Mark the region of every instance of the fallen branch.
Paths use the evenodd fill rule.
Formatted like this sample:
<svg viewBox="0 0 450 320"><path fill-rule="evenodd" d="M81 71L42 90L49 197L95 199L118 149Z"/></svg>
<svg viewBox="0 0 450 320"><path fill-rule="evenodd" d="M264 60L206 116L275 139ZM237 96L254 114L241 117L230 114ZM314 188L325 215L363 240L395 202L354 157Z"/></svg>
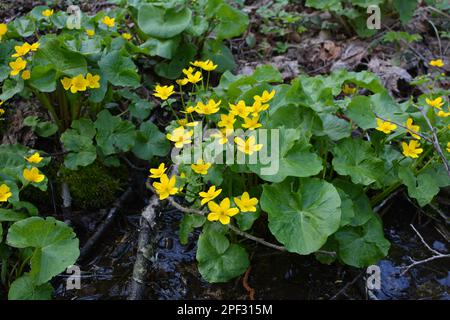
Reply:
<svg viewBox="0 0 450 320"><path fill-rule="evenodd" d="M243 285L246 290L247 290L248 294L250 300L255 300L255 289L254 289L250 286L248 282L249 278L249 275L252 268L249 265L249 267L245 273L243 279Z"/></svg>
<svg viewBox="0 0 450 320"><path fill-rule="evenodd" d="M132 193L133 192L131 187L127 187L129 188L123 193L121 197L117 199L113 206L109 211L105 219L101 223L101 224L97 229L95 233L89 238L81 250L79 260L81 261L85 259L101 237L102 237L106 230L108 230L119 213L125 202Z"/></svg>
<svg viewBox="0 0 450 320"><path fill-rule="evenodd" d="M151 198L149 204L144 209L141 215L139 232L137 253L132 275L130 291L128 298L128 300L141 300L144 295L146 286L145 281L148 266L148 262L153 253L153 247L150 243L150 237L155 225L156 215L156 211L159 206L159 200L155 193Z"/></svg>
<svg viewBox="0 0 450 320"><path fill-rule="evenodd" d="M411 258L410 259L413 263L403 268L405 268L405 270L401 272L402 276L412 268L418 265L430 262L437 259L450 258L450 254L444 254L434 249L424 240L422 236L412 224L411 223L411 227L417 235L426 248L433 254L431 257L421 260L416 261Z"/></svg>

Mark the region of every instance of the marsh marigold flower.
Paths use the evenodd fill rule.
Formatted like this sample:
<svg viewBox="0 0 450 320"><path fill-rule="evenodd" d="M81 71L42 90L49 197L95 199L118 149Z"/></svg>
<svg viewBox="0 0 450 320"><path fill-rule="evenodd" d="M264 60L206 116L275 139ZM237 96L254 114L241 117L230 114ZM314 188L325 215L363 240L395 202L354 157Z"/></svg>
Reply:
<svg viewBox="0 0 450 320"><path fill-rule="evenodd" d="M211 60L208 60L204 61L199 61L191 62L191 65L198 67L206 71L212 71L216 69L217 67Z"/></svg>
<svg viewBox="0 0 450 320"><path fill-rule="evenodd" d="M408 132L410 133L413 138L420 140L420 136L416 134L414 134L420 132L420 127L419 125L415 125L413 124L413 120L412 118L408 118L406 124L407 129L408 127Z"/></svg>
<svg viewBox="0 0 450 320"><path fill-rule="evenodd" d="M164 86L156 85L153 95L163 100L167 100L169 97L175 93L174 91L174 87L173 85L169 86Z"/></svg>
<svg viewBox="0 0 450 320"><path fill-rule="evenodd" d="M444 102L442 97L437 97L439 98L433 99L426 98L425 100L427 104L428 105L430 106L438 109L441 110L443 105L444 105Z"/></svg>
<svg viewBox="0 0 450 320"><path fill-rule="evenodd" d="M252 112L252 108L246 106L245 101L241 100L236 104L235 105L230 103L229 102L230 109L230 113L231 113L244 119L248 117L248 115Z"/></svg>
<svg viewBox="0 0 450 320"><path fill-rule="evenodd" d="M259 115L257 115L250 118L249 117L244 119L244 123L242 125L243 128L251 130L254 130L262 126L263 125L259 123Z"/></svg>
<svg viewBox="0 0 450 320"><path fill-rule="evenodd" d="M0 118L5 112L5 110L1 108L0 109Z"/></svg>
<svg viewBox="0 0 450 320"><path fill-rule="evenodd" d="M377 127L375 129L379 131L386 133L384 134L389 134L397 128L397 125L392 123L388 121L384 121L378 118L376 119L377 123Z"/></svg>
<svg viewBox="0 0 450 320"><path fill-rule="evenodd" d="M92 75L91 73L87 73L86 77L86 81L88 82L87 86L92 89L100 88L100 82L99 84L100 78L100 76L98 75Z"/></svg>
<svg viewBox="0 0 450 320"><path fill-rule="evenodd" d="M193 134L193 131L191 130L188 131L183 128L185 127L181 127L174 129L172 133L168 133L166 136L169 141L175 142L175 147L180 149L183 148L184 144L189 144L192 142L191 138Z"/></svg>
<svg viewBox="0 0 450 320"><path fill-rule="evenodd" d="M211 138L212 137L219 139L219 144L223 145L227 143L228 142L228 138L233 132L233 130L225 128L224 128L220 130L217 130L218 132L211 134Z"/></svg>
<svg viewBox="0 0 450 320"><path fill-rule="evenodd" d="M7 33L8 29L7 24L1 23L0 23L0 40L1 40L3 36Z"/></svg>
<svg viewBox="0 0 450 320"><path fill-rule="evenodd" d="M164 163L161 163L158 168L154 168L150 169L150 173L151 173L149 177L152 178L159 178L166 172L167 168L166 168Z"/></svg>
<svg viewBox="0 0 450 320"><path fill-rule="evenodd" d="M189 81L187 78L184 78L176 80L176 83L181 86L185 86Z"/></svg>
<svg viewBox="0 0 450 320"><path fill-rule="evenodd" d="M63 86L65 90L69 90L71 88L72 84L72 79L67 77L63 77L65 78L61 79L61 83Z"/></svg>
<svg viewBox="0 0 450 320"><path fill-rule="evenodd" d="M14 46L15 52L15 53L11 56L15 58L23 56L27 54L31 49L31 45L27 43L24 43L24 44L20 46Z"/></svg>
<svg viewBox="0 0 450 320"><path fill-rule="evenodd" d="M191 164L191 167L195 173L203 175L205 175L208 173L208 169L211 167L211 163L205 163L203 159L198 159L196 163L197 164Z"/></svg>
<svg viewBox="0 0 450 320"><path fill-rule="evenodd" d="M42 10L42 15L45 17L49 17L53 15L54 14L54 10L52 9L47 9L43 11Z"/></svg>
<svg viewBox="0 0 450 320"><path fill-rule="evenodd" d="M45 178L45 175L41 174L38 168L34 167L30 169L24 169L23 172L23 176L25 180L31 182L38 183L42 182Z"/></svg>
<svg viewBox="0 0 450 320"><path fill-rule="evenodd" d="M26 68L27 62L20 57L16 59L16 60L9 63L10 68L12 69L10 73L11 76L14 76L20 73L20 72Z"/></svg>
<svg viewBox="0 0 450 320"><path fill-rule="evenodd" d="M446 112L442 110L441 110L436 114L440 117L445 118L450 116L450 112Z"/></svg>
<svg viewBox="0 0 450 320"><path fill-rule="evenodd" d="M40 43L38 42L34 42L36 43L31 43L33 44L29 45L30 51L33 51L34 52L38 50L40 46Z"/></svg>
<svg viewBox="0 0 450 320"><path fill-rule="evenodd" d="M429 62L430 66L439 67L443 67L444 65L443 61L441 60L443 59L435 59L437 60L432 60Z"/></svg>
<svg viewBox="0 0 450 320"><path fill-rule="evenodd" d="M174 195L178 192L178 188L175 187L176 183L176 176L173 176L169 179L167 175L163 174L160 179L160 182L155 182L152 184L155 189L156 192L159 196L159 200L163 200L167 198L172 195Z"/></svg>
<svg viewBox="0 0 450 320"><path fill-rule="evenodd" d="M70 91L73 93L81 92L86 90L89 83L84 77L84 76L80 74L80 75L77 76L73 78L72 77Z"/></svg>
<svg viewBox="0 0 450 320"><path fill-rule="evenodd" d="M129 33L123 33L122 36L125 40L129 40L132 39L132 35Z"/></svg>
<svg viewBox="0 0 450 320"><path fill-rule="evenodd" d="M0 184L0 202L4 202L8 201L8 200L12 195L12 193L10 189L6 184L2 184L1 186Z"/></svg>
<svg viewBox="0 0 450 320"><path fill-rule="evenodd" d="M115 18L112 18L108 16L104 16L101 21L105 26L106 24L106 26L111 28L115 26Z"/></svg>
<svg viewBox="0 0 450 320"><path fill-rule="evenodd" d="M347 84L344 84L343 88L342 86L342 93L345 95L352 95L356 93L357 89L356 87L352 87Z"/></svg>
<svg viewBox="0 0 450 320"><path fill-rule="evenodd" d="M198 102L195 108L195 111L200 114L210 115L218 112L220 108L219 107L221 103L221 99L217 102L216 102L212 99L210 99L206 105L201 102Z"/></svg>
<svg viewBox="0 0 450 320"><path fill-rule="evenodd" d="M231 113L227 115L226 114L222 114L220 115L221 119L217 124L218 127L223 127L227 129L232 129L234 128L234 124L236 121L234 114Z"/></svg>
<svg viewBox="0 0 450 320"><path fill-rule="evenodd" d="M253 116L257 116L260 112L267 110L269 108L269 104L263 104L261 100L255 100L254 104L252 105L251 110Z"/></svg>
<svg viewBox="0 0 450 320"><path fill-rule="evenodd" d="M94 36L95 34L95 30L91 29L87 29L86 32L86 34L90 37Z"/></svg>
<svg viewBox="0 0 450 320"><path fill-rule="evenodd" d="M216 198L222 191L222 189L217 189L216 191L216 186L211 186L208 190L207 192L201 192L200 191L199 196L204 199L201 200L201 205L203 205Z"/></svg>
<svg viewBox="0 0 450 320"><path fill-rule="evenodd" d="M450 153L450 142L448 142L447 145L446 149L448 150L446 151Z"/></svg>
<svg viewBox="0 0 450 320"><path fill-rule="evenodd" d="M29 163L36 164L40 163L43 159L44 158L40 156L39 152L35 152L34 154L30 156L25 158Z"/></svg>
<svg viewBox="0 0 450 320"><path fill-rule="evenodd" d="M220 221L220 223L225 224L223 225L229 224L231 219L230 218L239 213L239 209L234 207L230 207L230 199L226 198L221 201L220 205L219 205L213 201L209 202L208 205L210 212L206 218L210 221Z"/></svg>
<svg viewBox="0 0 450 320"><path fill-rule="evenodd" d="M402 142L403 155L407 156L405 157L418 158L418 155L422 153L424 149L420 148L420 143L416 140L411 140L408 145L406 142Z"/></svg>
<svg viewBox="0 0 450 320"><path fill-rule="evenodd" d="M245 140L239 137L236 137L234 141L237 145L237 149L242 152L246 154L251 155L255 152L257 152L261 150L263 146L262 144L256 144L256 140L255 136L251 136L246 140Z"/></svg>
<svg viewBox="0 0 450 320"><path fill-rule="evenodd" d="M263 104L269 102L275 95L276 91L274 90L273 89L270 93L266 90L264 90L261 96L258 95L254 96L254 99L255 101L259 101Z"/></svg>
<svg viewBox="0 0 450 320"><path fill-rule="evenodd" d="M258 199L256 198L250 198L249 194L248 192L244 192L240 198L236 197L234 197L234 201L239 208L241 212L256 212L256 206L258 203Z"/></svg>
<svg viewBox="0 0 450 320"><path fill-rule="evenodd" d="M30 79L31 75L31 74L30 70L24 70L21 76L23 80L27 80Z"/></svg>
<svg viewBox="0 0 450 320"><path fill-rule="evenodd" d="M203 79L202 75L200 71L198 71L192 74L187 74L186 76L189 82L193 84L195 84L202 80Z"/></svg>

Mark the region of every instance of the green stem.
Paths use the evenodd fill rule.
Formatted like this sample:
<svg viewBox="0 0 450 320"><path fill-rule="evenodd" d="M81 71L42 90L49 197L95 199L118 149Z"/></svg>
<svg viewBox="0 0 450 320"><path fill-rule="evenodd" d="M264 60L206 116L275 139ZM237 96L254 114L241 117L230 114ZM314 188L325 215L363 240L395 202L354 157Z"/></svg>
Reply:
<svg viewBox="0 0 450 320"><path fill-rule="evenodd" d="M60 131L62 131L63 130L60 119L59 118L47 94L36 91L35 90L35 95L36 95L38 99L49 112L57 125Z"/></svg>

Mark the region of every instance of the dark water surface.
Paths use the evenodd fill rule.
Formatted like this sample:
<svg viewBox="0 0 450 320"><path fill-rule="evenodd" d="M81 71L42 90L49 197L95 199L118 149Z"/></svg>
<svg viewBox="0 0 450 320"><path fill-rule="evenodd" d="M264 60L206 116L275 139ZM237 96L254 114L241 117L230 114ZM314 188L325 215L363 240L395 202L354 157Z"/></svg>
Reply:
<svg viewBox="0 0 450 320"><path fill-rule="evenodd" d="M259 247L251 253L251 267L248 283L255 291L255 299L446 299L450 299L450 263L448 259L436 260L412 269L402 276L400 267L410 262L409 257L416 259L428 258L430 254L410 227L413 220L416 227L430 245L435 249L444 253L448 252L448 243L437 230L433 222L422 217L424 225L420 225L416 218L416 209L406 201L400 199L393 204L383 216L386 236L392 244L388 257L378 262L381 272L381 289L367 292L365 288L366 276L364 270L334 264L330 266L320 264L313 256L302 256L274 251L270 249ZM178 226L181 215L175 211L166 211L158 218L156 248L148 275L148 290L146 295L147 299L248 299L248 293L244 287L242 277L225 284L209 284L202 279L197 270L195 258L195 234L187 246L180 245L178 238ZM58 281L57 295L59 299L125 299L128 294L128 286L132 273L139 218L139 214L122 217L110 234L104 239L98 254L89 262L82 266L82 290L65 291L64 281ZM248 242L250 248L256 248L253 244Z"/></svg>

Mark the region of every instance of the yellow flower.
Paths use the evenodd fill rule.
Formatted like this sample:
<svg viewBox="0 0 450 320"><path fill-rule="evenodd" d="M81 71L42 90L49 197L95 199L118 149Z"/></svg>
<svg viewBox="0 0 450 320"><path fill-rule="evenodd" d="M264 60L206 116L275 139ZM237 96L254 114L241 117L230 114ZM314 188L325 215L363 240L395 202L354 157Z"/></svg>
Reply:
<svg viewBox="0 0 450 320"><path fill-rule="evenodd" d="M4 202L8 201L8 200L12 195L10 188L5 184L1 184L3 185L0 185L0 202Z"/></svg>
<svg viewBox="0 0 450 320"><path fill-rule="evenodd" d="M160 182L155 182L152 184L155 189L156 192L159 196L159 200L163 200L167 198L172 195L176 194L178 192L178 188L175 187L176 181L176 176L173 176L169 179L167 175L163 174L160 179Z"/></svg>
<svg viewBox="0 0 450 320"><path fill-rule="evenodd" d="M67 77L63 77L65 78L61 79L61 82L65 90L69 90L71 88L72 84L72 79Z"/></svg>
<svg viewBox="0 0 450 320"><path fill-rule="evenodd" d="M260 96L257 95L253 97L255 101L259 101L263 104L269 102L274 96L276 92L277 91L273 90L269 93L267 90L264 90L263 94Z"/></svg>
<svg viewBox="0 0 450 320"><path fill-rule="evenodd" d="M40 46L40 43L38 42L36 42L34 43L30 45L29 44L30 51L34 51L33 52L37 51Z"/></svg>
<svg viewBox="0 0 450 320"><path fill-rule="evenodd" d="M434 107L440 110L441 110L443 105L444 105L444 101L443 101L442 97L438 97L438 98L431 100L433 99L430 99L426 98L426 102L429 106Z"/></svg>
<svg viewBox="0 0 450 320"><path fill-rule="evenodd" d="M54 10L52 9L47 9L43 11L42 14L45 17L49 17L53 15L54 14Z"/></svg>
<svg viewBox="0 0 450 320"><path fill-rule="evenodd" d="M416 140L411 140L408 145L406 142L402 142L403 155L407 156L405 157L418 158L418 155L422 153L424 149L420 148L420 143Z"/></svg>
<svg viewBox="0 0 450 320"><path fill-rule="evenodd" d="M200 191L199 196L204 199L201 200L201 205L203 205L216 198L222 191L222 189L217 189L216 191L216 186L211 186L208 190L207 192L201 192Z"/></svg>
<svg viewBox="0 0 450 320"><path fill-rule="evenodd" d="M377 126L375 129L379 131L386 133L384 134L389 134L398 127L394 124L388 121L384 121L378 118L377 119Z"/></svg>
<svg viewBox="0 0 450 320"><path fill-rule="evenodd" d="M450 116L450 112L445 112L441 110L436 114L440 117L441 117L445 118Z"/></svg>
<svg viewBox="0 0 450 320"><path fill-rule="evenodd" d="M230 136L233 132L233 130L224 128L224 129L218 131L217 133L211 134L211 137L218 138L219 140L219 144L223 145L227 143L228 141L228 136Z"/></svg>
<svg viewBox="0 0 450 320"><path fill-rule="evenodd" d="M11 69L10 75L14 76L18 74L24 69L26 68L27 63L28 62L19 57L14 61L10 62L9 65L12 70Z"/></svg>
<svg viewBox="0 0 450 320"><path fill-rule="evenodd" d="M449 152L450 154L450 142L448 142L447 145L447 152Z"/></svg>
<svg viewBox="0 0 450 320"><path fill-rule="evenodd" d="M187 106L185 110L180 112L184 113L189 114L195 111L196 110L195 107L191 106Z"/></svg>
<svg viewBox="0 0 450 320"><path fill-rule="evenodd" d="M101 21L105 26L106 24L106 26L111 28L115 26L115 18L111 18L108 16L104 16Z"/></svg>
<svg viewBox="0 0 450 320"><path fill-rule="evenodd" d="M86 91L88 84L89 84L87 80L81 74L77 76L73 78L72 77L70 90L72 93L76 93L80 91Z"/></svg>
<svg viewBox="0 0 450 320"><path fill-rule="evenodd" d="M211 163L206 163L202 160L204 159L198 159L196 163L197 164L191 164L191 167L195 173L203 175L205 175L208 173L208 169L211 167Z"/></svg>
<svg viewBox="0 0 450 320"><path fill-rule="evenodd" d="M241 197L240 199L236 197L234 197L234 201L239 208L241 212L256 212L256 206L258 203L258 199L256 198L250 198L250 197L248 192L244 192Z"/></svg>
<svg viewBox="0 0 450 320"><path fill-rule="evenodd" d="M197 121L189 122L187 118L183 119L181 119L177 120L177 123L182 127L194 127L198 125L200 123Z"/></svg>
<svg viewBox="0 0 450 320"><path fill-rule="evenodd" d="M252 114L253 116L257 116L260 112L267 110L269 107L269 105L267 104L262 104L261 100L256 100L251 108Z"/></svg>
<svg viewBox="0 0 450 320"><path fill-rule="evenodd" d="M173 85L169 86L164 86L156 85L153 95L163 100L167 100L171 95L175 93L174 91L174 87Z"/></svg>
<svg viewBox="0 0 450 320"><path fill-rule="evenodd" d="M342 93L345 95L352 95L356 93L357 89L356 87L352 87L347 84L344 84L343 88L342 89Z"/></svg>
<svg viewBox="0 0 450 320"><path fill-rule="evenodd" d="M5 112L5 110L1 108L0 109L0 118Z"/></svg>
<svg viewBox="0 0 450 320"><path fill-rule="evenodd" d="M441 60L443 59L435 59L437 60L432 60L429 62L430 66L439 67L443 67L444 65L443 61Z"/></svg>
<svg viewBox="0 0 450 320"><path fill-rule="evenodd" d="M45 178L46 177L42 174L40 172L37 167L33 167L30 171L30 169L24 169L23 172L23 176L25 179L26 180L30 182L38 183L42 182Z"/></svg>
<svg viewBox="0 0 450 320"><path fill-rule="evenodd" d="M156 168L150 169L150 172L152 174L148 177L153 178L161 178L164 173L166 172L167 168L166 168L164 163L161 163L158 168Z"/></svg>
<svg viewBox="0 0 450 320"><path fill-rule="evenodd" d="M86 32L86 34L90 37L94 36L95 34L95 30L91 29L87 29Z"/></svg>
<svg viewBox="0 0 450 320"><path fill-rule="evenodd" d="M198 102L195 108L195 111L200 114L210 115L211 114L217 113L219 110L220 109L219 106L221 104L221 100L217 102L216 102L212 99L210 99L206 105L201 102Z"/></svg>
<svg viewBox="0 0 450 320"><path fill-rule="evenodd" d="M25 158L28 162L33 164L33 163L37 164L41 162L43 159L38 152L35 152L34 154L30 156Z"/></svg>
<svg viewBox="0 0 450 320"><path fill-rule="evenodd" d="M7 24L1 23L0 23L0 40L1 40L3 36L7 33L8 29Z"/></svg>
<svg viewBox="0 0 450 320"><path fill-rule="evenodd" d="M220 205L219 205L213 201L209 202L208 205L210 212L206 218L210 221L221 221L219 222L225 225L230 223L230 217L231 217L239 213L239 209L234 207L232 209L230 206L230 198L226 198L221 201Z"/></svg>
<svg viewBox="0 0 450 320"><path fill-rule="evenodd" d="M262 144L256 144L256 139L254 136L250 136L246 141L239 137L236 137L234 141L236 142L238 150L246 154L252 155L255 152L257 152L261 150L263 146Z"/></svg>
<svg viewBox="0 0 450 320"><path fill-rule="evenodd" d="M200 71L198 71L193 74L188 74L186 75L189 82L193 84L195 84L202 80L203 79L202 75Z"/></svg>
<svg viewBox="0 0 450 320"><path fill-rule="evenodd" d="M182 70L183 74L187 75L185 76L189 75L192 75L195 70L194 68L190 67L188 69L184 69Z"/></svg>
<svg viewBox="0 0 450 320"><path fill-rule="evenodd" d="M176 80L176 83L181 86L187 85L186 84L190 81L186 78L184 78Z"/></svg>
<svg viewBox="0 0 450 320"><path fill-rule="evenodd" d="M193 134L193 130L187 131L182 127L181 127L174 129L172 133L168 133L166 136L169 141L175 142L175 147L180 149L183 148L184 143L185 144L189 144L192 142L191 138Z"/></svg>
<svg viewBox="0 0 450 320"><path fill-rule="evenodd" d="M98 75L92 75L91 73L87 73L86 77L86 81L88 82L87 86L92 89L100 88L100 82L99 84L100 78L100 76Z"/></svg>
<svg viewBox="0 0 450 320"><path fill-rule="evenodd" d="M128 33L123 33L122 35L123 39L128 40L132 39L132 35Z"/></svg>
<svg viewBox="0 0 450 320"><path fill-rule="evenodd" d="M224 114L220 115L221 119L218 123L217 122L218 127L223 127L227 129L231 129L231 131L234 127L234 124L236 120L234 116L235 115L231 113L227 115Z"/></svg>
<svg viewBox="0 0 450 320"><path fill-rule="evenodd" d="M14 46L15 52L15 53L11 56L16 58L26 55L31 49L31 45L26 42L24 44L20 46Z"/></svg>
<svg viewBox="0 0 450 320"><path fill-rule="evenodd" d="M244 123L242 125L243 128L251 130L254 130L262 126L263 125L259 123L259 115L257 115L252 118L248 118L250 117L244 119Z"/></svg>
<svg viewBox="0 0 450 320"><path fill-rule="evenodd" d="M217 67L211 60L207 60L205 61L199 61L191 62L192 65L198 67L199 67L206 71L212 71L216 69Z"/></svg>
<svg viewBox="0 0 450 320"><path fill-rule="evenodd" d="M22 74L22 76L21 74L23 80L27 80L30 79L31 75L31 74L30 70L24 70Z"/></svg>
<svg viewBox="0 0 450 320"><path fill-rule="evenodd" d="M413 124L413 120L412 118L408 118L406 123L406 127L409 129L408 131L414 139L416 139L420 140L420 136L416 134L414 134L420 132L420 127L419 125L415 125Z"/></svg>
<svg viewBox="0 0 450 320"><path fill-rule="evenodd" d="M231 104L232 103L229 104L230 108L230 113L231 113L240 117L244 119L247 118L250 113L251 111L252 113L252 108L247 107L245 103L245 101L241 100L235 105Z"/></svg>

